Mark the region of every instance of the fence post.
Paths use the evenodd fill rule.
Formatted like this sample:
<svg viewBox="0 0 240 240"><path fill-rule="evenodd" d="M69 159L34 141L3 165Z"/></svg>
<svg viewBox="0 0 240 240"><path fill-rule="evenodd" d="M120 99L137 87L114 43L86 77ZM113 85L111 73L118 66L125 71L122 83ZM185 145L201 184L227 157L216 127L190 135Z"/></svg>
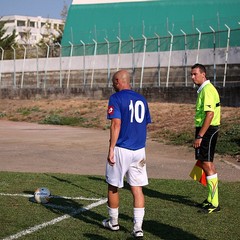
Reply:
<svg viewBox="0 0 240 240"><path fill-rule="evenodd" d="M198 31L199 35L198 42L198 46L196 59L196 63L198 63L199 57L199 53L201 41L201 33L199 29L197 28L195 29Z"/></svg>
<svg viewBox="0 0 240 240"><path fill-rule="evenodd" d="M1 47L0 46L1 52L1 59L0 72L0 86L2 82L2 68L4 56L4 49Z"/></svg>
<svg viewBox="0 0 240 240"><path fill-rule="evenodd" d="M83 81L84 87L86 84L86 79L85 64L85 56L86 58L85 44L82 40L79 41L82 43L83 47Z"/></svg>
<svg viewBox="0 0 240 240"><path fill-rule="evenodd" d="M105 38L104 38L107 44L107 79L108 83L107 86L110 87L110 70L109 55L109 41Z"/></svg>
<svg viewBox="0 0 240 240"><path fill-rule="evenodd" d="M47 66L49 55L49 45L45 43L45 44L47 47L47 56L45 61L44 72L45 70L44 79L44 90L46 88L47 76Z"/></svg>
<svg viewBox="0 0 240 240"><path fill-rule="evenodd" d="M213 34L213 58L214 64L213 62L214 68L214 85L216 85L216 34L214 29L210 26L208 27L212 30Z"/></svg>
<svg viewBox="0 0 240 240"><path fill-rule="evenodd" d="M184 58L184 63L185 77L185 85L187 88L187 36L185 32L181 29L181 31L184 35L184 51L185 49Z"/></svg>
<svg viewBox="0 0 240 240"><path fill-rule="evenodd" d="M71 65L73 50L73 45L69 40L69 43L71 46L69 60L68 71L67 86L67 90L69 87L70 77Z"/></svg>
<svg viewBox="0 0 240 240"><path fill-rule="evenodd" d="M13 49L14 57L14 72L13 85L15 89L16 87L16 52L14 47L13 46L12 44L11 47Z"/></svg>
<svg viewBox="0 0 240 240"><path fill-rule="evenodd" d="M92 69L93 67L92 71L91 86L92 89L93 85L94 76L95 66L95 61L97 50L97 43L93 38L94 45L95 43L94 50L94 54L93 65Z"/></svg>
<svg viewBox="0 0 240 240"><path fill-rule="evenodd" d="M225 63L224 72L223 87L225 87L226 79L227 68L228 58L229 49L230 35L230 31L232 30L228 27L229 26L225 24L225 26L228 30L227 42L226 51Z"/></svg>
<svg viewBox="0 0 240 240"><path fill-rule="evenodd" d="M167 74L166 87L168 87L169 83L170 70L171 62L172 49L173 43L173 34L169 31L167 32L170 34L171 38L170 45L169 56L168 67Z"/></svg>
<svg viewBox="0 0 240 240"><path fill-rule="evenodd" d="M26 48L23 44L24 52L24 56L22 70L21 84L21 88L23 88L24 76L25 63L26 57Z"/></svg>
<svg viewBox="0 0 240 240"><path fill-rule="evenodd" d="M144 39L144 49L143 53L142 66L141 75L140 84L140 88L142 88L143 80L144 69L145 61L145 56L147 43L147 39L143 34L142 36Z"/></svg>
<svg viewBox="0 0 240 240"><path fill-rule="evenodd" d="M59 65L60 69L59 74L60 79L59 80L59 85L61 89L62 87L62 47L60 43L59 42L55 43L59 46L59 52L60 50L59 57Z"/></svg>
<svg viewBox="0 0 240 240"><path fill-rule="evenodd" d="M39 71L38 56L38 46L37 45L33 45L36 47L36 64L37 78L37 88L41 87L40 86L39 79Z"/></svg>
<svg viewBox="0 0 240 240"><path fill-rule="evenodd" d="M158 73L158 87L160 87L160 78L161 74L160 67L160 37L156 32L155 34L158 40L157 48L158 52L158 67L157 65Z"/></svg>
<svg viewBox="0 0 240 240"><path fill-rule="evenodd" d="M121 47L122 41L118 36L117 38L119 41L118 55L118 59L117 68L117 72L119 69L120 64L121 52Z"/></svg>
<svg viewBox="0 0 240 240"><path fill-rule="evenodd" d="M132 41L132 85L134 88L135 84L135 42L133 37L131 35L130 38Z"/></svg>

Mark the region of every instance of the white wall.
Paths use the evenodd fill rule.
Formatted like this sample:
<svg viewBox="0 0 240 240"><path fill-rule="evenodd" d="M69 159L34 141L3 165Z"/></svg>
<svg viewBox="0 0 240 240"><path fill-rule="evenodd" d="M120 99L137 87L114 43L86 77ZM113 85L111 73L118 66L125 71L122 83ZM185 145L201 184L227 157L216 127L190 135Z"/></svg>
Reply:
<svg viewBox="0 0 240 240"><path fill-rule="evenodd" d="M49 58L33 59L19 60L15 60L15 68L14 65L14 60L8 60L0 61L0 73L14 72L14 68L18 72L28 72L45 71L71 70L79 70L84 69L84 56L80 56L76 57ZM214 55L212 49L204 49L199 51L199 55L197 50L190 50L186 52L187 60L187 65L190 66L196 63L197 57L198 55L198 62L207 65L214 65ZM132 68L133 66L133 54L115 54L113 55L109 55L109 66L111 69ZM96 56L86 56L85 61L85 69L108 69L108 55L98 55ZM185 66L184 63L185 51L173 51L170 62L170 66ZM146 52L145 58L144 67L158 67L158 52ZM229 49L228 58L228 64L240 64L240 47L234 47ZM216 50L215 64L225 64L226 56L226 50L221 48ZM164 67L168 66L169 62L170 52L160 52L160 66ZM141 68L143 63L143 53L135 53L134 56L135 68Z"/></svg>

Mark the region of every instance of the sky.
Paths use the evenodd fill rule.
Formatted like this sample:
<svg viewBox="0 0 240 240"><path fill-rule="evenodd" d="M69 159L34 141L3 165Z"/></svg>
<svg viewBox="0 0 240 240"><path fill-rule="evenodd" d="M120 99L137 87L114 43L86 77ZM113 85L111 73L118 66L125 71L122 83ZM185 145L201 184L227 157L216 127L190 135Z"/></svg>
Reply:
<svg viewBox="0 0 240 240"><path fill-rule="evenodd" d="M0 0L0 16L18 15L31 16L35 17L40 16L46 18L52 18L61 19L61 13L63 9L64 3L66 3L68 7L71 5L72 0Z"/></svg>

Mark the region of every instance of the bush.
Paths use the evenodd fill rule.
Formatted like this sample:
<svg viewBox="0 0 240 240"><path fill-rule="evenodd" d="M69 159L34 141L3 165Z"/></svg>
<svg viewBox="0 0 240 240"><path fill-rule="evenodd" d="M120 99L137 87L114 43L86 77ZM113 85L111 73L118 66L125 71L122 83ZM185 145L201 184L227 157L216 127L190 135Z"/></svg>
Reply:
<svg viewBox="0 0 240 240"><path fill-rule="evenodd" d="M52 115L48 115L40 122L44 124L61 125L78 126L80 126L84 125L85 119L81 117L69 117L61 116L57 114L50 114Z"/></svg>
<svg viewBox="0 0 240 240"><path fill-rule="evenodd" d="M224 123L223 126L220 131L219 135L219 139L217 143L216 150L217 153L222 154L238 155L240 152L240 125L238 124L229 125L231 124L225 125Z"/></svg>

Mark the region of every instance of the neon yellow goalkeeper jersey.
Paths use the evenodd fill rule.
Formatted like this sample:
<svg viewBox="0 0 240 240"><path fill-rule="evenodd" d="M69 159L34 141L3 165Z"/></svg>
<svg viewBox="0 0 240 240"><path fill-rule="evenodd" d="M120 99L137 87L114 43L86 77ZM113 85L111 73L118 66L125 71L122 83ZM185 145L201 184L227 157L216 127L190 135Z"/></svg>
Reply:
<svg viewBox="0 0 240 240"><path fill-rule="evenodd" d="M214 112L214 116L211 123L212 126L216 126L220 125L220 100L219 95L215 87L211 84L209 80L207 80L202 84L198 90L198 95L196 105L195 125L196 127L200 127L203 125L207 110L208 111Z"/></svg>

